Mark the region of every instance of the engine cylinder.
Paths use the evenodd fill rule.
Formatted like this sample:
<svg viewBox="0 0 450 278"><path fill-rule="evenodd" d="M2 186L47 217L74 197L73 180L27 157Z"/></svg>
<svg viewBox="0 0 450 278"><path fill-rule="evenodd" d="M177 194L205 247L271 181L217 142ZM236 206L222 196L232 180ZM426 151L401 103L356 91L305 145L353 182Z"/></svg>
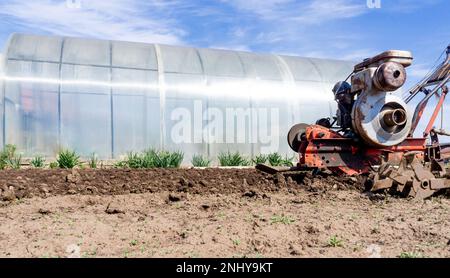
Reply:
<svg viewBox="0 0 450 278"><path fill-rule="evenodd" d="M394 62L387 62L382 64L377 68L373 81L376 88L382 91L394 91L398 89L404 85L406 81L406 72L405 68L401 64Z"/></svg>

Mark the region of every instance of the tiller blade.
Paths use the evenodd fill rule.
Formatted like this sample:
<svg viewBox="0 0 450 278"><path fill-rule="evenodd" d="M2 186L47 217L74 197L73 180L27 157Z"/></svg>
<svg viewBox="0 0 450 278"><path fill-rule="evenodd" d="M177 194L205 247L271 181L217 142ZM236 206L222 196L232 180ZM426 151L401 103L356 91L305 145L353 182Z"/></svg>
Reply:
<svg viewBox="0 0 450 278"><path fill-rule="evenodd" d="M392 193L396 193L401 195L418 199L424 199L430 197L435 193L446 188L450 188L450 180L446 178L445 170L439 162L435 161L432 162L430 167L424 166L419 157L421 154L418 152L409 152L404 155L399 165L395 165L388 163L381 165L378 171L373 178L373 185L370 191L377 191L387 189Z"/></svg>

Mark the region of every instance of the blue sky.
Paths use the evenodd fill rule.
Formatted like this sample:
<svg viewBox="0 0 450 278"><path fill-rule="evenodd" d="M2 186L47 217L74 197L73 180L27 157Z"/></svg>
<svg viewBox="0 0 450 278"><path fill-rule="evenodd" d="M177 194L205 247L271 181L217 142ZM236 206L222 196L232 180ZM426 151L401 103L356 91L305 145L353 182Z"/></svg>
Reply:
<svg viewBox="0 0 450 278"><path fill-rule="evenodd" d="M411 78L418 78L424 75L450 41L450 31L448 20L450 13L450 0L380 0L381 8L369 8L367 2L376 2L376 0L221 0L212 1L200 0L195 1L181 0L38 0L32 1L0 0L0 45L2 49L9 35L14 32L76 36L170 44L275 53L325 58L359 60L387 49L398 49L411 50L416 58L414 66L409 71Z"/></svg>

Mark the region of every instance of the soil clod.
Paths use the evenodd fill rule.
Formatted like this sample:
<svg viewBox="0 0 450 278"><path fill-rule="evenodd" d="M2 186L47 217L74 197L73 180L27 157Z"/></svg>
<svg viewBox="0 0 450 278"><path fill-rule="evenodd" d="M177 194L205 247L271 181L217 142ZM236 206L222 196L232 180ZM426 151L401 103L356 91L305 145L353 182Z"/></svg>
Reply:
<svg viewBox="0 0 450 278"><path fill-rule="evenodd" d="M253 190L252 190L245 192L243 195L243 197L247 197L252 198L257 196L258 194Z"/></svg>
<svg viewBox="0 0 450 278"><path fill-rule="evenodd" d="M171 202L178 202L182 200L183 196L180 194L170 193L168 196L168 201Z"/></svg>
<svg viewBox="0 0 450 278"><path fill-rule="evenodd" d="M117 204L113 203L109 203L105 211L108 214L124 214L125 212L124 210L120 208Z"/></svg>
<svg viewBox="0 0 450 278"><path fill-rule="evenodd" d="M42 208L38 210L38 213L44 215L48 215L52 213L52 211L48 209L46 209Z"/></svg>
<svg viewBox="0 0 450 278"><path fill-rule="evenodd" d="M2 192L1 197L2 201L14 201L16 198L15 190L14 187L10 186L10 187Z"/></svg>

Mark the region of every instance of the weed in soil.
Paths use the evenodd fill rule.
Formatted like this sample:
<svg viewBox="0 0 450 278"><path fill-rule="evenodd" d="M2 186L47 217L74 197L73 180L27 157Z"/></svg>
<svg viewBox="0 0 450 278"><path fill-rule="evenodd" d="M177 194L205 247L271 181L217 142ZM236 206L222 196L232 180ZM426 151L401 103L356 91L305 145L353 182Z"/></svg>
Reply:
<svg viewBox="0 0 450 278"><path fill-rule="evenodd" d="M336 236L331 237L328 241L328 246L331 247L343 247L343 241Z"/></svg>
<svg viewBox="0 0 450 278"><path fill-rule="evenodd" d="M256 156L252 161L253 163L257 165L258 164L265 164L268 160L268 156L263 154L260 154Z"/></svg>
<svg viewBox="0 0 450 278"><path fill-rule="evenodd" d="M293 159L294 158L290 158L290 159L286 156L284 159L280 154L276 153L271 153L273 154L269 154L267 158L271 166L285 166L292 167L293 165L292 161Z"/></svg>
<svg viewBox="0 0 450 278"><path fill-rule="evenodd" d="M31 166L35 168L44 168L45 164L45 158L41 156L37 156L33 158L30 162Z"/></svg>
<svg viewBox="0 0 450 278"><path fill-rule="evenodd" d="M402 258L408 258L406 259L415 258L423 258L422 254L414 252L403 252L397 257Z"/></svg>
<svg viewBox="0 0 450 278"><path fill-rule="evenodd" d="M209 158L204 157L201 155L194 155L191 162L194 167L209 167L211 163L211 160L207 159Z"/></svg>
<svg viewBox="0 0 450 278"><path fill-rule="evenodd" d="M292 218L291 217L282 215L283 216L273 216L270 221L271 224L275 224L280 223L286 225L288 225L294 222L295 220Z"/></svg>
<svg viewBox="0 0 450 278"><path fill-rule="evenodd" d="M22 157L21 155L16 154L16 150L17 150L16 146L12 145L6 145L4 149L0 152L0 170L3 170L8 168L11 169L20 169Z"/></svg>
<svg viewBox="0 0 450 278"><path fill-rule="evenodd" d="M88 164L91 169L96 169L98 166L98 158L96 154L94 153L92 153L89 159Z"/></svg>
<svg viewBox="0 0 450 278"><path fill-rule="evenodd" d="M226 151L228 152L220 153L218 157L220 164L220 166L227 167L246 166L250 166L251 162L246 158L242 156L239 152L231 153L230 151Z"/></svg>
<svg viewBox="0 0 450 278"><path fill-rule="evenodd" d="M184 157L183 153L178 151L174 152L165 151L161 151L150 150L149 155L154 157L154 166L157 168L178 168L180 167Z"/></svg>
<svg viewBox="0 0 450 278"><path fill-rule="evenodd" d="M80 158L76 153L75 151L67 150L63 150L59 152L56 162L57 162L59 168L64 169L70 169L75 168L75 167L80 165Z"/></svg>
<svg viewBox="0 0 450 278"><path fill-rule="evenodd" d="M151 149L140 154L138 153L130 152L127 157L125 161L120 162L114 166L118 168L128 167L134 169L164 168L178 168L180 167L184 157L184 153L180 152L158 151Z"/></svg>

